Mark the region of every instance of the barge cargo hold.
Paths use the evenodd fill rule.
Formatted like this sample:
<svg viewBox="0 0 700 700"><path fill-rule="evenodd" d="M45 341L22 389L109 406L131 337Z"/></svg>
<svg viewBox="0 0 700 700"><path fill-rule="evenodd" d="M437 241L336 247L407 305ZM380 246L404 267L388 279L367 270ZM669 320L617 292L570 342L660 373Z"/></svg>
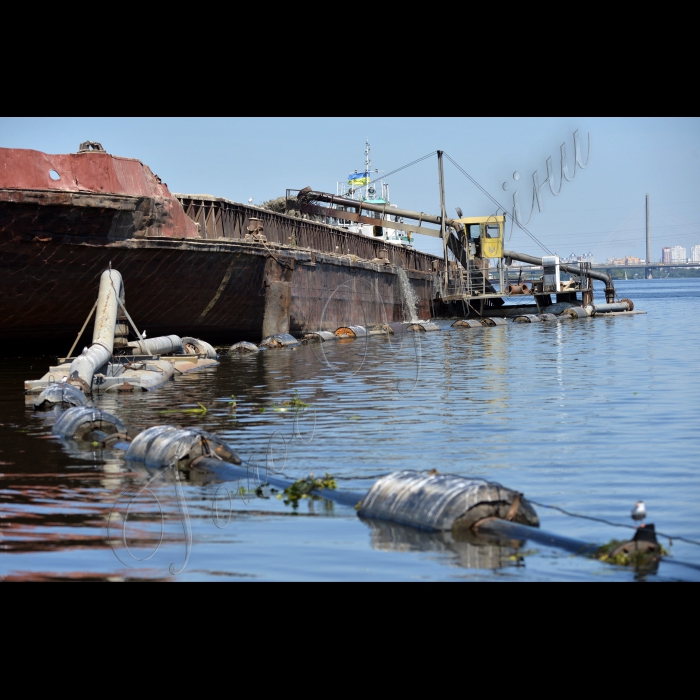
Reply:
<svg viewBox="0 0 700 700"><path fill-rule="evenodd" d="M369 325L404 320L398 268L404 270L417 298L418 317L430 319L437 275L444 268L442 259L311 220L273 212L206 195L176 195L138 159L113 156L94 143L84 143L75 154L51 155L32 150L0 148L0 329L3 355L40 348L42 352L65 352L94 303L94 291L101 272L111 265L129 280L128 308L136 323L151 336L166 334L176 327L180 333L223 343L260 339L273 333L290 332L296 335L352 324Z"/></svg>

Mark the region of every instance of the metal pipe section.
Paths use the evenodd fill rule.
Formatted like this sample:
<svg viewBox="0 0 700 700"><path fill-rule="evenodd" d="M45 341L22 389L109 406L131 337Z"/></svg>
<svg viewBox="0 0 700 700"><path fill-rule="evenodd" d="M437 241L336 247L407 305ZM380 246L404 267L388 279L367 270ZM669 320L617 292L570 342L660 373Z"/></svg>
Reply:
<svg viewBox="0 0 700 700"><path fill-rule="evenodd" d="M597 544L566 537L543 531L536 527L497 518L490 518L475 525L473 530L479 534L487 534L501 536L518 540L529 540L552 546L580 555L586 555L595 554L598 549Z"/></svg>
<svg viewBox="0 0 700 700"><path fill-rule="evenodd" d="M193 462L192 467L216 470L222 479L237 480L242 487L241 479L252 484L268 484L279 489L285 489L292 486L294 482L288 479L271 476L267 467L260 467L240 466L203 456ZM308 493L345 506L354 507L365 498L366 493L361 492L343 491L331 489L313 489Z"/></svg>
<svg viewBox="0 0 700 700"><path fill-rule="evenodd" d="M137 355L163 355L173 353L180 354L184 354L184 350L182 340L179 336L174 335L151 338L139 341L133 341L128 343L128 347L132 348L132 354Z"/></svg>
<svg viewBox="0 0 700 700"><path fill-rule="evenodd" d="M103 272L100 281L92 346L84 350L82 354L72 362L69 372L69 382L81 389L84 393L90 394L94 373L112 358L119 296L123 291L123 281L119 272L110 268Z"/></svg>
<svg viewBox="0 0 700 700"><path fill-rule="evenodd" d="M300 198L310 200L323 201L358 210L366 210L381 213L387 213L393 216L412 219L441 226L442 222L442 217L409 210L400 209L383 205L372 204L317 191L307 191L302 194ZM450 226L458 231L460 225L453 219L449 218L444 218L445 226Z"/></svg>
<svg viewBox="0 0 700 700"><path fill-rule="evenodd" d="M590 304L585 307L589 314L590 315L595 315L599 313L606 313L628 311L632 310L632 309L627 301L622 301L617 303L595 304Z"/></svg>
<svg viewBox="0 0 700 700"><path fill-rule="evenodd" d="M591 270L586 271L590 278L597 279L606 283L606 301L610 303L614 302L615 291L613 282L611 277L608 273ZM535 265L542 265L542 259L527 254L503 250L503 258L509 258ZM560 263L559 267L562 270L578 276L581 272L580 268L576 265L572 265Z"/></svg>

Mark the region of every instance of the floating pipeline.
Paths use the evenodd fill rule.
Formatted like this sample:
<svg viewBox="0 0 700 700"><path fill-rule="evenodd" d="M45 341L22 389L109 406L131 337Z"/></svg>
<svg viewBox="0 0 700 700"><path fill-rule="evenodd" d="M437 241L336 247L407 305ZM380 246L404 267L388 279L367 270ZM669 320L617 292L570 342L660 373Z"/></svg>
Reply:
<svg viewBox="0 0 700 700"><path fill-rule="evenodd" d="M342 491L332 488L317 488L319 481L311 478L294 482L264 472L264 482L260 479L260 471L241 466L241 460L227 443L217 436L201 429L154 426L145 430L124 426L119 419L105 412L82 406L68 409L54 425L53 432L65 439L94 441L102 439L102 446L125 450L125 460L144 464L149 469L175 468L190 473L191 480L230 481L257 477L259 481L289 492L293 491L318 497L355 509L359 517L373 528L373 522L389 522L427 532L448 533L459 538L470 532L502 539L531 540L577 554L619 563L607 548L593 543L540 531L538 514L521 493L495 482L449 474L440 474L435 470L424 472L406 470L390 474L377 480L367 492ZM658 564L661 551L650 525L648 533L637 532L633 540L616 544L614 552L648 554Z"/></svg>
<svg viewBox="0 0 700 700"><path fill-rule="evenodd" d="M432 321L420 321L416 322L393 322L376 324L367 328L363 326L341 326L333 333L326 331L318 331L307 333L299 340L290 334L277 334L264 339L259 346L249 342L239 342L230 347L229 354L255 352L261 349L272 349L340 339L351 339L360 337L380 335L386 336L411 332L425 332L442 330L438 324ZM626 299L614 304L589 305L585 307L569 305L562 309L563 304L547 307L559 309L559 314L547 312L536 314L523 314L507 318L495 317L482 317L456 320L450 326L455 329L480 329L486 327L507 326L509 322L519 324L528 323L551 322L572 319L587 318L603 314L608 317L646 313L642 311L634 311L632 302Z"/></svg>

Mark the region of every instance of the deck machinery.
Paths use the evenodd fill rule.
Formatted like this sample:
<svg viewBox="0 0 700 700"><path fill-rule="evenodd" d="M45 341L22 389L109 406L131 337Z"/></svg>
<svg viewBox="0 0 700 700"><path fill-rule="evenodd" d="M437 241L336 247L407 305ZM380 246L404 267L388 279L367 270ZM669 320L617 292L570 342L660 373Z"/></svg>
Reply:
<svg viewBox="0 0 700 700"><path fill-rule="evenodd" d="M351 222L371 224L374 235L381 236L383 227L419 234L443 238L444 262L436 260L434 272L440 274L435 297L436 315L461 315L473 312L480 316L501 317L543 312L554 304L562 302L577 306L593 304L593 279L605 282L606 304L614 303L616 294L612 279L608 273L592 270L590 263L566 264L553 255L541 258L504 249L505 215L451 218L440 216L357 200L317 191L308 187L302 190L287 190L286 210L297 210L303 215L322 217L326 223L339 225ZM526 284L520 283L524 273L540 273L540 269L526 268L514 262L542 268L541 277ZM525 302L529 296L531 303L505 303L510 299ZM562 272L569 274L571 279L564 281L561 277ZM452 253L454 260L449 260L448 251ZM432 229L425 224L440 226Z"/></svg>

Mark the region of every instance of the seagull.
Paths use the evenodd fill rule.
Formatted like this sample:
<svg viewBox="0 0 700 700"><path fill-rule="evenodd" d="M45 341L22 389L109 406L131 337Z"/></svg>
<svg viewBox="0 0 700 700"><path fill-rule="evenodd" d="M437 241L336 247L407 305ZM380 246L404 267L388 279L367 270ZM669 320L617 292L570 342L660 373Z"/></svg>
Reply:
<svg viewBox="0 0 700 700"><path fill-rule="evenodd" d="M249 206L251 203L252 205L253 200L252 196L251 198L248 199Z"/></svg>
<svg viewBox="0 0 700 700"><path fill-rule="evenodd" d="M637 501L634 508L631 513L631 516L634 521L643 521L644 520L647 514L644 502L642 501ZM642 522L640 527L644 527L644 523Z"/></svg>
<svg viewBox="0 0 700 700"><path fill-rule="evenodd" d="M88 348L86 345L83 349L82 354L84 354L84 355L88 353Z"/></svg>
<svg viewBox="0 0 700 700"><path fill-rule="evenodd" d="M67 381L67 377L64 376L61 380L61 383L66 383Z"/></svg>
<svg viewBox="0 0 700 700"><path fill-rule="evenodd" d="M142 332L142 338L146 339L146 332L144 329Z"/></svg>

